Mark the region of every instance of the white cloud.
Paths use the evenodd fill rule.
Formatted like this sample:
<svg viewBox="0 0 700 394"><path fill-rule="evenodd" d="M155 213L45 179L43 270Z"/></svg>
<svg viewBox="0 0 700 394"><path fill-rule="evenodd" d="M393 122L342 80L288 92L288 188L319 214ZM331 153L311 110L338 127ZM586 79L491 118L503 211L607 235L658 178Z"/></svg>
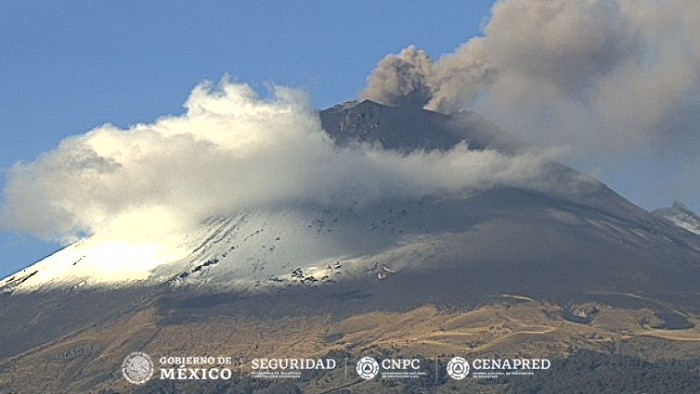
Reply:
<svg viewBox="0 0 700 394"><path fill-rule="evenodd" d="M534 154L507 156L492 150L470 151L463 144L448 152L417 152L406 155L367 146L339 149L321 129L320 121L304 94L291 89L275 88L273 99L263 100L247 85L233 83L225 79L217 89L207 82L196 87L185 104L186 114L161 118L150 124L140 124L124 130L106 124L84 135L67 138L54 150L29 163L17 163L9 172L2 214L3 227L33 233L43 237L70 241L85 235L97 234L116 240L154 239L169 233L183 231L209 217L244 211L271 204L304 203L361 205L385 198L414 198L437 192L458 192L501 184L523 183L537 176L545 157Z"/></svg>

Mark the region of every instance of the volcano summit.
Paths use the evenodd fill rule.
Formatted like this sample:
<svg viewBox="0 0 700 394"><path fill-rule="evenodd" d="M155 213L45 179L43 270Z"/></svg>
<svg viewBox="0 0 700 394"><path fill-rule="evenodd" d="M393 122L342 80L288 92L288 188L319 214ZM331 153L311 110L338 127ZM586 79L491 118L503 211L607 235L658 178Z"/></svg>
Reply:
<svg viewBox="0 0 700 394"><path fill-rule="evenodd" d="M319 167L344 166L337 179L317 168L333 191L316 198L271 198L263 204L240 204L245 208L207 217L165 236L125 241L99 231L1 281L0 389L14 391L96 392L109 389L134 390L121 376L119 365L130 352L146 352L155 360L183 354L227 355L239 360L339 357L352 360L366 354L436 359L450 355L551 357L564 359L580 350L638 357L652 361L667 357L700 358L697 286L700 276L700 237L632 204L600 182L559 163L533 154L527 147L473 112L450 116L414 107L395 107L364 101L345 103L314 114L316 125L325 131L321 139L331 154L316 157ZM339 371L295 381L291 386L311 392L346 389L355 392L377 392L382 381L364 381ZM446 391L456 383L473 390L475 381L451 382L435 371L423 385ZM236 381L268 390L282 387L277 381ZM96 156L113 172L127 166L100 153ZM410 168L433 166L437 171L410 173ZM481 173L462 183L463 173ZM258 181L283 184L286 179ZM512 383L498 381L504 391ZM177 389L158 382L165 391ZM307 189L319 186L305 180ZM248 362L241 361L241 377ZM283 138L281 144L296 143Z"/></svg>

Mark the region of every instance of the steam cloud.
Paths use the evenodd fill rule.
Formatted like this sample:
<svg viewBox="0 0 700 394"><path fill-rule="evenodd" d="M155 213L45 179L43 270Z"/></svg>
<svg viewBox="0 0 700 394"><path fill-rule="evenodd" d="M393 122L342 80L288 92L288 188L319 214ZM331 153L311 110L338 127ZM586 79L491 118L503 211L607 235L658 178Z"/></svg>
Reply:
<svg viewBox="0 0 700 394"><path fill-rule="evenodd" d="M318 117L303 94L287 88L275 88L273 99L263 100L247 85L233 83L225 79L217 89L207 82L196 87L185 104L186 114L161 118L151 124L140 124L125 130L106 124L84 135L67 138L53 151L44 154L33 162L16 164L9 173L1 221L6 227L68 242L87 235L98 234L116 239L142 239L188 228L214 215L223 215L276 204L305 203L359 205L385 198L411 198L441 191L456 192L503 183L519 183L535 177L545 157L534 154L507 156L491 150L469 151L464 145L447 152L421 152L405 155L367 146L339 149L322 130Z"/></svg>
<svg viewBox="0 0 700 394"><path fill-rule="evenodd" d="M67 241L91 234L114 234L115 238L147 236L185 228L210 217L276 204L307 202L359 205L385 198L412 198L440 191L455 192L501 184L524 184L536 177L544 157L530 153L510 157L491 150L469 152L464 145L447 152L415 152L407 156L366 146L339 149L326 136L306 97L297 91L276 87L274 99L262 101L250 87L224 80L218 89L204 83L194 89L187 102L185 115L167 117L123 131L108 124L81 136L66 138L54 151L46 153L33 162L16 164L9 173L1 216L3 227ZM693 165L678 173L696 179L700 166L696 151L700 108L700 3L693 0L662 2L654 0L505 0L495 3L482 37L474 37L453 53L434 61L423 51L411 46L382 60L370 78L362 97L392 105L423 106L446 113L475 110L509 131L548 146L573 147L581 156L619 154L650 147L662 149L666 146L695 157ZM696 194L698 182L682 182Z"/></svg>
<svg viewBox="0 0 700 394"><path fill-rule="evenodd" d="M394 106L414 106L423 107L429 102L432 96L432 89L430 82L433 62L425 51L417 50L414 46L410 46L397 55L390 54L385 57L370 78L368 88L360 95L364 98Z"/></svg>
<svg viewBox="0 0 700 394"><path fill-rule="evenodd" d="M697 143L697 121L700 104L700 4L693 0L662 2L654 0L502 0L495 4L482 37L472 38L454 53L433 61L422 51L410 46L397 56L391 55L382 60L370 78L362 97L393 105L400 104L404 100L426 103L426 108L448 113L471 110L481 113L507 130L546 145L572 147L582 155L627 153L644 148L678 147L678 141Z"/></svg>

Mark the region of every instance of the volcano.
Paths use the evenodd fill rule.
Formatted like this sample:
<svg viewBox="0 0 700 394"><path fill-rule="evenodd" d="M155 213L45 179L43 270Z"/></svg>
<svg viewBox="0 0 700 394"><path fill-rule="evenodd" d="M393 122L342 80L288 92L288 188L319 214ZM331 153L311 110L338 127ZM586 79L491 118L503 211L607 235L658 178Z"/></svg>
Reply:
<svg viewBox="0 0 700 394"><path fill-rule="evenodd" d="M390 199L353 207L305 203L276 205L211 218L176 242L176 247L122 244L94 236L69 246L0 282L0 390L11 392L82 392L106 390L129 392L138 389L124 380L119 366L128 353L143 350L155 359L175 355L233 355L237 361L263 357L322 357L341 354L352 359L366 353L435 356L462 354L524 354L565 358L580 349L642 357L647 360L700 357L698 322L700 269L700 237L629 202L602 183L560 163L549 162L531 188L502 185L457 195L436 194L416 199ZM493 150L514 156L528 147L473 112L450 116L413 107L391 107L368 101L345 103L319 112L322 127L340 149L364 143L405 154L417 151L445 151L463 143L473 150ZM290 388L312 392L339 390L376 393L382 385L339 374L290 383L237 381L267 390ZM436 377L430 383L448 391L448 383ZM162 392L180 392L161 384Z"/></svg>

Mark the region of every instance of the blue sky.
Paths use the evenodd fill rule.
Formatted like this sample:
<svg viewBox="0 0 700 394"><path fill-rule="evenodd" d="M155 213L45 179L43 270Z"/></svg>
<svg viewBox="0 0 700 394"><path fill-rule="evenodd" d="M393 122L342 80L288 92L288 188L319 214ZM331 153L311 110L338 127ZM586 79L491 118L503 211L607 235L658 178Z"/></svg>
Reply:
<svg viewBox="0 0 700 394"><path fill-rule="evenodd" d="M308 90L317 107L325 107L357 96L370 72L385 55L414 44L436 55L453 51L459 44L476 34L491 5L491 1L441 1L438 8L432 2L320 1L256 1L252 2L192 1L105 2L83 1L61 2L16 0L0 2L0 166L3 176L0 186L4 186L6 170L17 160L34 160L40 153L54 148L66 136L84 133L104 123L125 127L138 122L148 122L165 115L183 113L182 105L194 86L204 79L217 81L228 72L235 80L252 84L263 93L267 81ZM0 276L6 275L39 259L55 250L58 245L36 241L32 236L0 232Z"/></svg>
<svg viewBox="0 0 700 394"><path fill-rule="evenodd" d="M300 88L309 92L317 107L322 108L356 97L371 71L384 56L413 44L437 58L453 51L470 38L478 34L491 6L492 1L403 1L399 2L357 1L265 1L243 2L184 1L106 2L82 1L60 2L16 0L0 2L0 166L3 188L7 169L19 160L34 160L40 153L54 148L66 136L84 133L104 123L125 127L140 122L149 122L161 116L183 113L182 105L193 87L203 79L217 81L226 73L263 91L267 82ZM0 232L0 276L4 276L41 258L56 249L58 245L38 241L29 235ZM661 200L649 195L649 179L638 176L640 167L651 177L663 178L665 169L636 163L602 178L625 196L649 209L657 207ZM700 200L686 201L695 209L700 208Z"/></svg>

